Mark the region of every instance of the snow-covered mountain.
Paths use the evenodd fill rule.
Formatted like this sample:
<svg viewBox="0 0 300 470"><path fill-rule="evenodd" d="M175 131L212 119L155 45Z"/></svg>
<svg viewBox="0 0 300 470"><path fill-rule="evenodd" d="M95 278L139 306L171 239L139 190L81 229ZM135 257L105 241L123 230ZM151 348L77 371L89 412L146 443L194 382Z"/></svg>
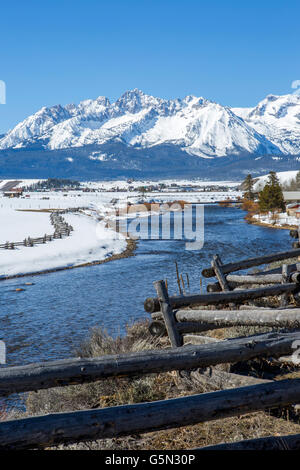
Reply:
<svg viewBox="0 0 300 470"><path fill-rule="evenodd" d="M208 158L219 157L246 152L248 153L279 154L280 149L253 126L238 116L228 107L194 96L188 96L182 100L166 100L147 95L137 89L127 92L112 105L107 98L101 97L95 100L85 100L78 105L56 106L42 109L19 124L0 140L0 149L28 147L39 142L45 147L52 150L83 146L93 144L101 144L113 140L125 142L128 146L149 147L169 143L174 144L184 149L190 154Z"/></svg>
<svg viewBox="0 0 300 470"><path fill-rule="evenodd" d="M291 154L296 155L300 154L300 95L291 94L281 96L269 95L254 108L237 108L232 110L238 115L252 128L264 136L277 147L278 147L283 154Z"/></svg>
<svg viewBox="0 0 300 470"><path fill-rule="evenodd" d="M76 105L45 107L26 119L0 138L0 176L14 176L16 168L21 166L35 169L44 166L43 174L28 170L28 176L43 176L47 168L61 171L88 176L85 172L85 168L93 163L92 172L111 169L159 172L162 167L172 170L186 168L195 169L199 172L210 168L213 174L215 167L226 166L227 170L246 172L255 169L259 172L266 172L273 168L273 163L280 166L276 170L287 170L297 165L300 158L300 95L275 96L270 94L254 108L230 108L200 97L188 96L183 99L165 100L148 95L139 90L135 89L124 93L114 104L102 96L94 100L86 100ZM11 174L6 171L11 165L14 169Z"/></svg>

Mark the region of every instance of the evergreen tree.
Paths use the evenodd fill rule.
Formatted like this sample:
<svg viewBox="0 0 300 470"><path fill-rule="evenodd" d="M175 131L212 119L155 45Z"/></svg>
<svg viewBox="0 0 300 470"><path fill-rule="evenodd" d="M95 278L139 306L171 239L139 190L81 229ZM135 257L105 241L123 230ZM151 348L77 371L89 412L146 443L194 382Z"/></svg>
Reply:
<svg viewBox="0 0 300 470"><path fill-rule="evenodd" d="M245 191L244 194L244 199L251 200L253 201L255 196L254 193L253 188L254 182L251 174L248 174L243 183L243 187Z"/></svg>
<svg viewBox="0 0 300 470"><path fill-rule="evenodd" d="M300 188L300 171L298 171L296 177L296 189L299 190Z"/></svg>
<svg viewBox="0 0 300 470"><path fill-rule="evenodd" d="M259 194L259 207L262 212L280 210L282 211L285 210L285 204L283 196L282 189L277 176L275 172L271 171L269 174L268 180L263 190Z"/></svg>

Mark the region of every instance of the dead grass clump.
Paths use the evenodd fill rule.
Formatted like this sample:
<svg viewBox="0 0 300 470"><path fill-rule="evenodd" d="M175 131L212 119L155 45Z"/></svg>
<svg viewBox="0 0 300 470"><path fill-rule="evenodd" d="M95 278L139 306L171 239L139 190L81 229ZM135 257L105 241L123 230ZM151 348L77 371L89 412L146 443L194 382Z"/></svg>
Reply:
<svg viewBox="0 0 300 470"><path fill-rule="evenodd" d="M32 415L56 412L63 412L135 403L164 399L171 389L175 386L173 373L164 373L162 374L151 374L140 377L115 377L90 383L55 388L29 393L26 403L26 411L28 415ZM167 338L155 338L149 334L147 322L139 322L127 328L127 335L113 338L105 331L100 328L93 329L88 340L84 342L77 352L77 356L84 357L96 357L105 355L125 353L169 346Z"/></svg>
<svg viewBox="0 0 300 470"><path fill-rule="evenodd" d="M273 269L280 267L284 264L295 264L299 262L298 258L289 258L291 259L287 259L273 262L268 265L266 270Z"/></svg>
<svg viewBox="0 0 300 470"><path fill-rule="evenodd" d="M114 338L109 335L106 330L99 327L92 329L89 338L81 344L80 348L76 351L76 355L80 357L95 357L112 354L119 354L140 351L146 349L155 349L162 346L161 338L153 337L149 332L148 327L149 323L146 321L142 321L126 327L126 335Z"/></svg>
<svg viewBox="0 0 300 470"><path fill-rule="evenodd" d="M258 412L251 414L228 418L207 422L192 426L180 428L176 430L163 431L147 436L147 441L143 443L150 449L188 449L218 444L224 442L234 442L245 439L264 437L272 435L278 435L298 433L300 429L300 425L281 419L275 418L263 412Z"/></svg>

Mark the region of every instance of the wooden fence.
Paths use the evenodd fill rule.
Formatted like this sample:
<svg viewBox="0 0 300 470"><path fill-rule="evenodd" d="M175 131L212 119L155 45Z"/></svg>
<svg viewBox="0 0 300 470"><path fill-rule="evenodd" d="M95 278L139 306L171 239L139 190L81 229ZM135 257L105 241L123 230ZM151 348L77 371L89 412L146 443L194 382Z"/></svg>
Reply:
<svg viewBox="0 0 300 470"><path fill-rule="evenodd" d="M17 449L40 448L52 445L104 438L114 437L178 427L287 405L300 402L300 379L261 383L261 384L155 402L65 413L56 413L48 415L0 422L0 449ZM158 350L88 359L72 359L25 366L0 369L0 394L5 395L12 393L93 381L114 376L128 376L173 370L184 370L224 363L271 355L276 357L293 352L293 343L300 340L300 332L286 333L270 333L249 337L220 341L214 345L210 344L163 350Z"/></svg>
<svg viewBox="0 0 300 470"><path fill-rule="evenodd" d="M6 396L10 394L97 381L112 377L136 376L175 370L182 371L192 377L216 383L225 376L230 383L230 389L153 402L63 413L59 413L0 422L0 449L19 449L42 448L59 444L115 437L179 427L232 416L291 405L300 403L300 379L273 381L229 373L213 373L214 366L221 364L232 364L260 357L271 357L277 360L287 357L293 360L296 345L300 342L300 310L287 305L278 309L260 309L245 305L243 311L239 306L249 300L279 294L286 305L291 296L296 297L300 287L298 264L282 270L280 277L269 278L275 285L233 291L225 274L233 271L237 266L254 266L252 261L223 265L218 257L213 257L212 266L222 292L169 297L165 283L161 280L154 283L158 297L145 301L145 308L152 313L154 322L163 327L159 332L167 331L172 348L84 359L78 358L0 369L0 394ZM285 328L284 332L278 331L219 341L215 339L188 333L241 324L250 325L268 325ZM235 448L280 448L280 438L274 437L223 445ZM220 304L230 305L228 310L181 309L184 306ZM300 255L300 249L280 254L269 255L263 259L286 259ZM300 444L299 435L283 437L285 444L299 449ZM184 338L193 339L203 344L184 345ZM208 375L204 372L208 366L213 371Z"/></svg>
<svg viewBox="0 0 300 470"><path fill-rule="evenodd" d="M80 211L85 208L70 208L68 209L51 211L50 220L54 228L54 232L50 235L46 234L44 236L35 238L30 237L26 238L22 241L16 242L10 242L8 241L3 244L0 244L0 249L14 249L19 246L32 247L38 244L44 244L52 241L55 239L60 239L70 235L73 230L74 230L72 226L68 224L62 216L63 214Z"/></svg>

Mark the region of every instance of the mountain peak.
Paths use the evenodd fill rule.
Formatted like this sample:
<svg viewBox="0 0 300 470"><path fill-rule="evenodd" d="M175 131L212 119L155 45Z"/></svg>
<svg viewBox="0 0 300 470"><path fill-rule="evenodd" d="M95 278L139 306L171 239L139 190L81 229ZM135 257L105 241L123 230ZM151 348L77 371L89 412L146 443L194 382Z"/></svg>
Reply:
<svg viewBox="0 0 300 470"><path fill-rule="evenodd" d="M132 90L128 90L124 93L123 93L119 99L120 100L127 100L140 99L145 96L144 92L138 89L139 88L135 88Z"/></svg>
<svg viewBox="0 0 300 470"><path fill-rule="evenodd" d="M104 96L82 101L77 105L71 104L64 107L60 105L41 108L38 112L24 120L0 139L0 149L7 149L42 145L51 150L75 148L90 145L102 145L108 142L121 142L130 147L148 148L159 145L174 145L190 154L206 158L250 154L300 154L300 97L296 95L277 96L269 95L253 109L232 109L201 97L189 95L182 99L167 100L146 94L137 88L125 92L119 99L112 103Z"/></svg>

